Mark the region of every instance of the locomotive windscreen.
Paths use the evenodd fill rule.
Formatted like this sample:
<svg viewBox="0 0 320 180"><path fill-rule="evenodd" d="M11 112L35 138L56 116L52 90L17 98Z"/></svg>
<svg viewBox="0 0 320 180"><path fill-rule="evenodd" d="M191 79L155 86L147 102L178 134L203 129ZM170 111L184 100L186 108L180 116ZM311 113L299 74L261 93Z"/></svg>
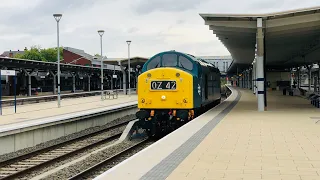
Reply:
<svg viewBox="0 0 320 180"><path fill-rule="evenodd" d="M155 57L154 59L151 59L153 60L149 62L147 66L147 68L148 70L153 69L159 67L160 67L160 59L161 61L160 56Z"/></svg>
<svg viewBox="0 0 320 180"><path fill-rule="evenodd" d="M148 70L160 67L178 67L191 71L193 70L193 63L186 57L185 56L174 53L167 53L155 57L149 62L147 66L147 70Z"/></svg>
<svg viewBox="0 0 320 180"><path fill-rule="evenodd" d="M176 67L177 65L177 63L178 59L177 54L164 54L162 57L162 66L165 67Z"/></svg>

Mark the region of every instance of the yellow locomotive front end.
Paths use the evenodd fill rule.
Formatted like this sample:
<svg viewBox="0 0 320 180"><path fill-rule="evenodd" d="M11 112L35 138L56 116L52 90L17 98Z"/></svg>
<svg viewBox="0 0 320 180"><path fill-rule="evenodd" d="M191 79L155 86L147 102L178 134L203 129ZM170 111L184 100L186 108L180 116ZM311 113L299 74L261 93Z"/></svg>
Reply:
<svg viewBox="0 0 320 180"><path fill-rule="evenodd" d="M194 117L193 104L193 76L189 73L178 68L166 67L162 67L149 70L138 76L138 105L139 111L135 114L139 120L138 126L146 130L149 136L162 136L172 131L193 118Z"/></svg>
<svg viewBox="0 0 320 180"><path fill-rule="evenodd" d="M150 58L144 65L142 69L142 74L139 75L137 91L138 95L138 106L139 110L136 112L136 116L139 120L137 124L140 128L145 129L149 136L161 136L171 132L190 120L194 118L194 109L195 105L194 96L195 92L194 83L195 74L197 74L197 65L189 55L173 51L168 51L159 53Z"/></svg>
<svg viewBox="0 0 320 180"><path fill-rule="evenodd" d="M151 110L160 109L170 109L174 110L183 109L193 109L193 78L191 74L185 71L176 68L166 67L160 68L152 69L141 74L138 78L138 109L147 109Z"/></svg>

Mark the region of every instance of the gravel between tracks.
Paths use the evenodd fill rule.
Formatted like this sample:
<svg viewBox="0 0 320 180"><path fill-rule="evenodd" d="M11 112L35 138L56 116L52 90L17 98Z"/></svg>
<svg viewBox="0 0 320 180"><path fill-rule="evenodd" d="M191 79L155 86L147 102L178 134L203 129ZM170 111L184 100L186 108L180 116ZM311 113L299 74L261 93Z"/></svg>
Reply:
<svg viewBox="0 0 320 180"><path fill-rule="evenodd" d="M151 142L147 142L142 145L138 147L134 148L134 150L128 152L122 155L120 156L122 157L117 157L115 160L105 164L105 165L100 168L97 169L93 172L82 178L85 179L93 179L118 164L132 156L142 150L154 143L153 141L149 141Z"/></svg>
<svg viewBox="0 0 320 180"><path fill-rule="evenodd" d="M19 150L18 151L6 154L0 156L0 162L17 157L23 155L39 150L58 144L64 142L66 142L79 137L85 135L110 127L111 127L116 124L136 118L135 117L134 113L133 115L128 115L121 118L116 119L113 121L106 124L102 126L98 126L86 129L85 130L62 137L39 144L33 147L31 147Z"/></svg>
<svg viewBox="0 0 320 180"><path fill-rule="evenodd" d="M140 141L141 143L141 139L134 139L136 140L129 141L125 141L123 142L106 149L98 153L94 154L90 156L84 160L77 163L73 165L63 169L58 172L51 175L42 179L67 179L96 164L100 162L103 159L110 157L120 151L124 149L139 143Z"/></svg>
<svg viewBox="0 0 320 180"><path fill-rule="evenodd" d="M80 153L74 154L59 161L49 165L44 168L38 169L36 171L32 171L31 173L26 175L22 178L19 179L30 179L34 177L57 167L61 166L65 164L81 157L85 155L103 147L106 146L110 145L116 142L119 139L115 139L115 140L110 141L97 146L84 151ZM111 137L111 136L123 131L125 128L125 126L123 126L109 131L103 134L106 134L106 137Z"/></svg>
<svg viewBox="0 0 320 180"><path fill-rule="evenodd" d="M48 171L63 165L71 161L86 155L87 154L92 152L98 149L104 147L102 146L107 146L112 144L116 142L118 140L113 140L113 141L106 143L102 145L100 145L89 150L77 154L71 158L66 159L62 161L57 162L44 168L40 169L39 170L24 176L22 179L28 180L41 174ZM54 177L53 179L55 179Z"/></svg>

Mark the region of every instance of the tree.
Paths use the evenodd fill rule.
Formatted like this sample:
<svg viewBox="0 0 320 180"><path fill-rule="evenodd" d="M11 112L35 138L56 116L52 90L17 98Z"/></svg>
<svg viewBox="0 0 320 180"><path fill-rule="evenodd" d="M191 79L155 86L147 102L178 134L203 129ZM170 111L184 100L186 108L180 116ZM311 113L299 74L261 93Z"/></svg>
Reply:
<svg viewBox="0 0 320 180"><path fill-rule="evenodd" d="M16 54L15 53L14 58L23 59L24 59L23 56L23 54Z"/></svg>
<svg viewBox="0 0 320 180"><path fill-rule="evenodd" d="M47 62L57 62L57 48L49 48L47 49L42 49L40 52L41 54ZM63 58L63 48L60 48L60 60L64 59Z"/></svg>
<svg viewBox="0 0 320 180"><path fill-rule="evenodd" d="M43 49L42 50L40 46L31 46L30 50L26 50L25 49L24 54L17 54L13 57L15 58L26 59L39 61L52 62L57 62L57 48L53 48ZM60 51L60 60L64 59L63 58L63 49L61 46Z"/></svg>
<svg viewBox="0 0 320 180"><path fill-rule="evenodd" d="M29 49L31 50L28 50L24 51L24 54L18 54L13 57L17 58L24 59L32 60L41 61L45 61L45 58L41 55L40 51L37 47L33 46Z"/></svg>

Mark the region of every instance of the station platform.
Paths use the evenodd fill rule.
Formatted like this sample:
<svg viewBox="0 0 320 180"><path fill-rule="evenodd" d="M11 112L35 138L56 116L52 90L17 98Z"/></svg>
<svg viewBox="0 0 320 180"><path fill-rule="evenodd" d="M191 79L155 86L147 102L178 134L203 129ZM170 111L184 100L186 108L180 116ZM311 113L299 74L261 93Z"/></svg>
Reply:
<svg viewBox="0 0 320 180"><path fill-rule="evenodd" d="M16 96L17 99L23 98L38 97L49 96L54 94L51 92L38 92L38 94L36 95L29 96L25 95L21 95L21 94ZM14 96L2 96L2 100L14 100ZM62 95L66 94L70 94L70 91L61 91L60 94ZM77 93L86 92L82 90L77 90L76 93Z"/></svg>
<svg viewBox="0 0 320 180"><path fill-rule="evenodd" d="M224 102L138 153L97 177L96 179L168 179L172 180L183 179L211 180L218 179L268 179L272 180L285 179L293 180L320 179L320 119L319 110L310 104L308 100L294 96L285 96L279 91L268 92L268 109L264 112L257 112L257 97L249 90L230 87L232 94Z"/></svg>
<svg viewBox="0 0 320 180"><path fill-rule="evenodd" d="M137 96L138 95L134 94L129 97L128 95L118 95L118 98L112 99L107 99L101 101L101 96L94 96L78 98L70 99L62 99L60 108L57 107L57 101L42 102L40 103L21 105L17 106L17 113L14 112L14 106L6 107L2 107L2 116L0 116L0 127L4 125L8 125L16 123L28 121L37 119L41 119L51 117L73 113L82 112L90 110L95 109L106 107L114 105L137 101Z"/></svg>

